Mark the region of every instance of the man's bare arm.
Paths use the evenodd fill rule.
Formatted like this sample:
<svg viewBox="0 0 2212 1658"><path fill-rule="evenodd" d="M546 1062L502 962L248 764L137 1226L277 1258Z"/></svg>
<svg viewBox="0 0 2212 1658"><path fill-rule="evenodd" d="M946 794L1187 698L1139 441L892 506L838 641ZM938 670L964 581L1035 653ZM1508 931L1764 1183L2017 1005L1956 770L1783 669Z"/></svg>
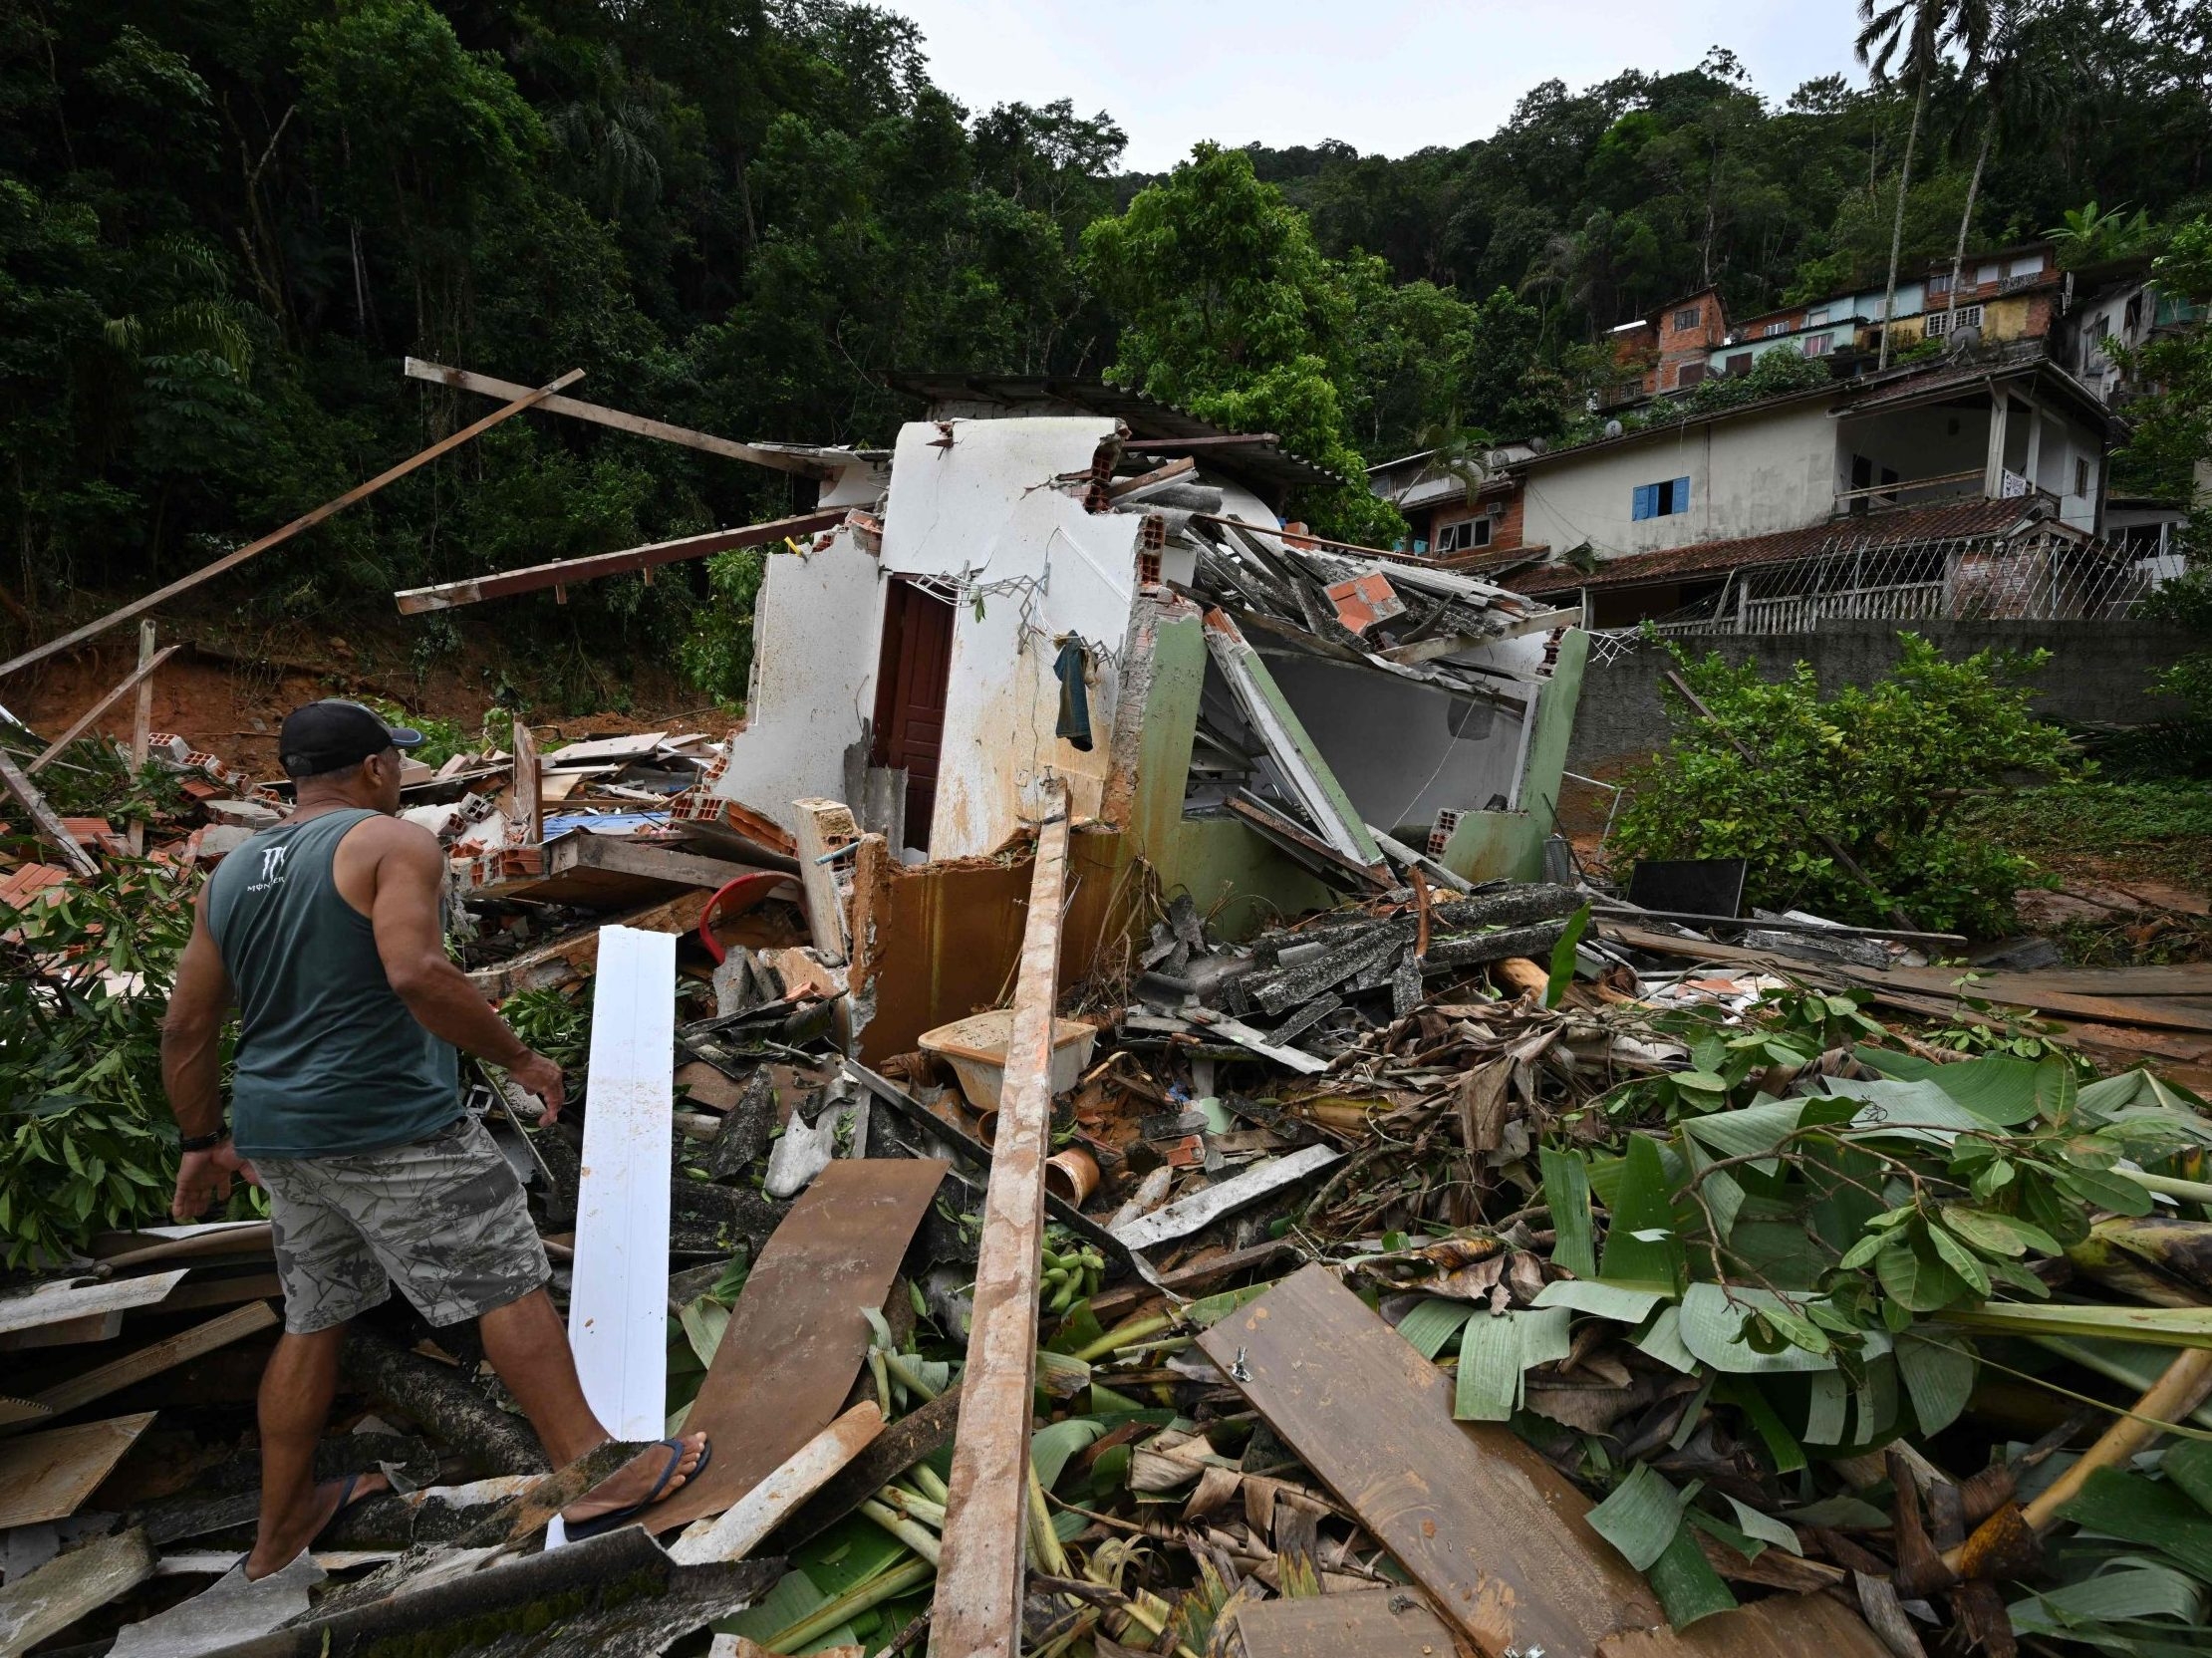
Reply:
<svg viewBox="0 0 2212 1658"><path fill-rule="evenodd" d="M219 1040L232 998L232 987L206 923L204 885L195 903L193 930L180 959L162 1026L161 1060L164 1083L171 1109L184 1136L200 1136L219 1131L223 1118L220 1084Z"/></svg>
<svg viewBox="0 0 2212 1658"><path fill-rule="evenodd" d="M520 1085L544 1101L546 1121L555 1117L563 1099L559 1068L522 1042L446 955L440 925L439 897L446 859L435 838L417 826L397 823L366 826L378 836L372 921L378 953L393 990L426 1029L464 1051L506 1069Z"/></svg>

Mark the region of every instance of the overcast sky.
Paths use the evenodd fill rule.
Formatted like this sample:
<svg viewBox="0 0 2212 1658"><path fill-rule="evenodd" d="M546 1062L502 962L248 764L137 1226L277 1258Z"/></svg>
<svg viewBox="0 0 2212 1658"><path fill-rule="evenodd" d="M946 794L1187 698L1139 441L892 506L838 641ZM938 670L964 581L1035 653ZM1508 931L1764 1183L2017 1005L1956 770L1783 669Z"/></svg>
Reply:
<svg viewBox="0 0 2212 1658"><path fill-rule="evenodd" d="M1426 5L1403 0L878 0L922 25L934 80L977 114L1006 101L1043 105L1065 96L1085 115L1108 111L1130 137L1125 166L1137 171L1164 171L1202 139L1285 146L1335 138L1366 151L1399 155L1430 145L1452 146L1493 134L1527 88L1554 76L1576 90L1630 68L1661 72L1692 68L1715 43L1734 49L1760 91L1778 102L1805 80L1831 73L1857 74L1850 50L1855 8L1849 0L1478 0Z"/></svg>

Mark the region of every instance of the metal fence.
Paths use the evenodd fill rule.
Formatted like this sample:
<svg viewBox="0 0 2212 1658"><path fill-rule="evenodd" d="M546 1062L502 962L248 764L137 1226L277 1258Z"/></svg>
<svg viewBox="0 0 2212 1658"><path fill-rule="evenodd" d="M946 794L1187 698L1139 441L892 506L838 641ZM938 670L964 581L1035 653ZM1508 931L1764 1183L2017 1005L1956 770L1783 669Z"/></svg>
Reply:
<svg viewBox="0 0 2212 1658"><path fill-rule="evenodd" d="M1861 537L1839 536L1808 557L1728 571L1713 592L1654 622L1658 632L1674 636L1805 633L1831 620L2115 620L2130 616L2161 579L2158 562L2129 547L2043 531L2015 535L1873 544Z"/></svg>

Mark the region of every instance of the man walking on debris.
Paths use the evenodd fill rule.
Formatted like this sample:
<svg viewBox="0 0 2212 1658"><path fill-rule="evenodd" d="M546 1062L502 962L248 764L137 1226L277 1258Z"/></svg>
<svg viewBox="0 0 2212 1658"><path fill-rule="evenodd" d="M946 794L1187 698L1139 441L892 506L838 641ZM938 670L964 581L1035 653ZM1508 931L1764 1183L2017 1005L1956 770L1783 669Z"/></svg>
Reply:
<svg viewBox="0 0 2212 1658"><path fill-rule="evenodd" d="M336 1393L345 1324L400 1288L433 1327L478 1319L484 1352L559 1466L610 1441L584 1397L562 1324L545 1290L550 1270L517 1180L486 1131L460 1108L457 1048L503 1068L555 1118L563 1099L559 1066L524 1044L446 957L441 921L445 853L429 831L398 820L403 752L423 740L353 702L327 699L293 710L280 730L281 763L297 785L297 811L228 855L202 890L164 1024L162 1067L183 1150L172 1213L188 1223L228 1196L234 1174L268 1193L286 1323L259 1390L263 1493L249 1578L286 1566L350 1504L386 1488L380 1474L316 1484L312 1460ZM692 1434L647 1450L563 1513L572 1536L620 1524L685 1484L709 1455L705 1435ZM230 1129L224 1129L217 1040L233 998L241 1008Z"/></svg>

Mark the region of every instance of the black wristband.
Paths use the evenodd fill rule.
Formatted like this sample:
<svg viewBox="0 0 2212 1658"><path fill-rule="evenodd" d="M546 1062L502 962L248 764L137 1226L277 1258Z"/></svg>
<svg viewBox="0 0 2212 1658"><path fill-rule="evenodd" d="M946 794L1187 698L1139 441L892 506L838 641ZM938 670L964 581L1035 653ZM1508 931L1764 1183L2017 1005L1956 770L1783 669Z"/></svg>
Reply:
<svg viewBox="0 0 2212 1658"><path fill-rule="evenodd" d="M183 1153L196 1153L212 1150L230 1138L230 1132L227 1126L207 1134L180 1136L179 1146Z"/></svg>

